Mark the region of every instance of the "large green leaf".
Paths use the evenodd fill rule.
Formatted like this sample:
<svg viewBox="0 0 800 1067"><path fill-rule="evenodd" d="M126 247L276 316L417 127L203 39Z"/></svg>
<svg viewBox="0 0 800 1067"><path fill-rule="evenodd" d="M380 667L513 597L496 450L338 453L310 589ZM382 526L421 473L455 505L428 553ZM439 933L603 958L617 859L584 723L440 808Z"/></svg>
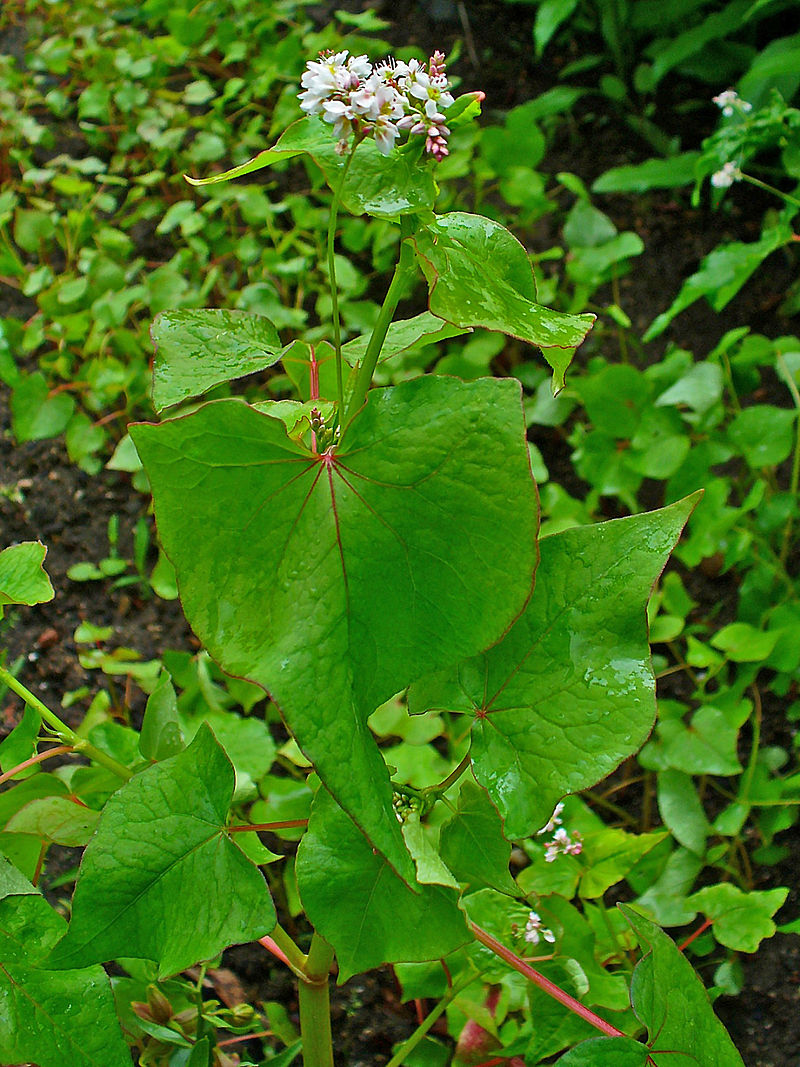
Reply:
<svg viewBox="0 0 800 1067"><path fill-rule="evenodd" d="M651 1061L657 1067L708 1067L743 1067L742 1060L721 1023L714 1013L703 985L687 959L661 929L629 906L621 905L622 911L638 937L640 945L646 954L636 968L631 985L631 1000L636 1015L648 1029Z"/></svg>
<svg viewBox="0 0 800 1067"><path fill-rule="evenodd" d="M357 148L348 169L341 196L344 207L355 215L365 213L378 217L393 217L432 209L438 189L434 180L432 162L421 165L414 145L405 150L396 150L385 156L381 154L372 140L365 140ZM188 178L192 185L208 185L240 177L303 154L309 155L320 168L330 188L338 188L347 160L336 152L337 141L330 125L310 115L290 125L274 146L244 164L218 175L200 180Z"/></svg>
<svg viewBox="0 0 800 1067"><path fill-rule="evenodd" d="M4 607L17 604L33 605L53 600L54 592L50 580L42 565L48 549L37 541L19 543L0 551L0 619L2 619Z"/></svg>
<svg viewBox="0 0 800 1067"><path fill-rule="evenodd" d="M157 411L203 393L214 386L269 367L279 359L282 346L274 324L265 317L241 311L217 309L179 309L163 312L156 317L151 328L151 335L156 349L153 377L153 402Z"/></svg>
<svg viewBox="0 0 800 1067"><path fill-rule="evenodd" d="M233 768L208 727L203 725L190 748L143 771L124 785L105 805L97 831L84 854L74 898L71 924L64 939L55 947L48 961L50 967L65 968L122 957L156 960L160 976L171 975L200 960L209 960L231 944L246 942L265 935L275 926L275 912L263 877L224 831L234 785Z"/></svg>
<svg viewBox="0 0 800 1067"><path fill-rule="evenodd" d="M336 951L340 981L346 981L350 976L388 962L416 962L438 959L473 940L462 911L458 906L459 889L444 869L436 870L433 850L426 848L418 821L413 822L405 836L416 861L418 882L412 889L397 876L384 857L375 852L348 816L323 788L316 795L308 828L299 847L296 865L298 887L306 914L314 927Z"/></svg>
<svg viewBox="0 0 800 1067"><path fill-rule="evenodd" d="M388 772L365 722L374 709L419 676L482 650L496 640L526 603L536 558L537 505L528 462L518 387L512 382L486 379L469 383L427 376L373 393L349 426L342 446L320 457L288 439L284 424L236 400L219 401L159 426L139 425L130 429L152 484L158 530L165 550L175 566L184 609L193 629L227 672L262 684L278 703L300 745L333 795L404 878L413 879L413 870L392 807Z"/></svg>
<svg viewBox="0 0 800 1067"><path fill-rule="evenodd" d="M462 327L482 327L511 335L541 348L552 368L554 392L562 388L573 349L582 343L595 318L592 314L571 315L547 309L536 302L536 292L530 261L524 247L500 224L481 216L456 212L435 217L415 233L413 239L418 260L428 282L430 310L439 317Z"/></svg>
<svg viewBox="0 0 800 1067"><path fill-rule="evenodd" d="M543 539L535 592L522 616L498 645L481 655L413 687L409 698L412 712L436 708L473 714L472 753L474 773L504 818L506 837L518 840L545 824L560 796L594 785L641 745L651 728L656 713L653 680L644 609L652 588L694 505L693 497L656 512L570 530Z"/></svg>
<svg viewBox="0 0 800 1067"><path fill-rule="evenodd" d="M0 1062L7 1064L34 1062L41 1067L130 1067L130 1055L119 1028L108 978L100 966L68 971L51 971L42 967L40 962L64 931L65 923L30 883L0 856Z"/></svg>

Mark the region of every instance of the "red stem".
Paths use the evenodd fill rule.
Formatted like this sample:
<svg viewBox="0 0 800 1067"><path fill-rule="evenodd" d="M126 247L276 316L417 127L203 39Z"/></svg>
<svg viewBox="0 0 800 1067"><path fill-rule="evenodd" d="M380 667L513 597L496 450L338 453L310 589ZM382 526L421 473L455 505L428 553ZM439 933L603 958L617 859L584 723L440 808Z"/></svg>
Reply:
<svg viewBox="0 0 800 1067"><path fill-rule="evenodd" d="M255 1033L243 1035L223 1040L218 1042L219 1047L229 1046L255 1039L271 1036L272 1032L267 1030Z"/></svg>
<svg viewBox="0 0 800 1067"><path fill-rule="evenodd" d="M514 969L570 1010L606 1035L612 1037L625 1037L624 1033L600 1017L541 974L491 935L470 921L470 928L477 939Z"/></svg>
<svg viewBox="0 0 800 1067"><path fill-rule="evenodd" d="M713 920L707 917L702 924L679 946L679 951L683 952L686 948L702 934L706 929L712 925Z"/></svg>
<svg viewBox="0 0 800 1067"><path fill-rule="evenodd" d="M30 758L14 767L0 776L0 784L3 784L24 769L48 759L55 755L72 752L73 747L65 745L59 745L47 751Z"/></svg>

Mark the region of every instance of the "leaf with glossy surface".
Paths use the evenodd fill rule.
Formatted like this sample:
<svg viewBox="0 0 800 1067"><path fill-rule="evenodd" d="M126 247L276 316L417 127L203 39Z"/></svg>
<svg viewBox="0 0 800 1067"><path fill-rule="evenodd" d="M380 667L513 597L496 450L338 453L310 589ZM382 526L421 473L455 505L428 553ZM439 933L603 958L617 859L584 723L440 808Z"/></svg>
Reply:
<svg viewBox="0 0 800 1067"><path fill-rule="evenodd" d="M160 539L175 567L186 617L224 671L260 683L280 706L300 746L334 796L405 879L414 873L392 807L388 773L365 721L376 708L419 676L479 651L498 639L528 598L536 556L537 503L529 466L518 385L488 378L468 383L429 376L372 392L338 448L320 457L288 439L283 424L238 401L219 401L159 426L140 425L130 428L151 481Z"/></svg>
<svg viewBox="0 0 800 1067"><path fill-rule="evenodd" d="M51 967L66 968L123 957L152 959L158 963L160 977L171 975L200 960L208 960L230 945L251 941L268 933L275 925L275 912L263 877L224 832L234 785L233 767L208 728L203 726L188 749L147 769L128 781L105 805L96 834L85 851L73 900L72 919L66 937L56 946L48 962Z"/></svg>
<svg viewBox="0 0 800 1067"><path fill-rule="evenodd" d="M349 166L341 193L341 202L347 210L356 215L365 213L378 217L393 217L432 209L438 191L430 164L421 165L413 151L394 151L386 156L381 154L372 140L365 140L358 147ZM338 189L347 160L336 152L337 140L330 125L315 117L308 116L290 125L274 146L245 163L213 177L199 180L186 178L191 184L200 186L218 183L247 175L279 162L307 153L321 169L329 186Z"/></svg>
<svg viewBox="0 0 800 1067"><path fill-rule="evenodd" d="M374 851L352 821L323 788L315 796L308 828L299 846L296 864L298 887L306 914L314 927L336 951L340 982L383 963L437 960L472 940L465 918L458 906L458 890L449 885L418 881L412 889L397 876L384 857ZM425 852L417 853L420 880L425 877ZM409 834L409 844L416 853L414 836Z"/></svg>
<svg viewBox="0 0 800 1067"><path fill-rule="evenodd" d="M39 963L62 934L66 924L26 879L0 856L0 1001L0 1061L9 1064L34 1062L41 1067L130 1067L130 1055L119 1028L108 978L100 966L70 971L47 971Z"/></svg>
<svg viewBox="0 0 800 1067"><path fill-rule="evenodd" d="M48 549L40 541L15 544L0 551L0 619L2 619L4 607L17 604L29 606L50 601L54 596L54 591L49 578L42 566Z"/></svg>
<svg viewBox="0 0 800 1067"><path fill-rule="evenodd" d="M236 310L212 309L176 309L160 313L152 324L151 335L155 348L153 379L153 401L157 412L190 398L198 396L215 386L272 366L280 358L282 343L272 322L263 316Z"/></svg>
<svg viewBox="0 0 800 1067"><path fill-rule="evenodd" d="M591 313L576 316L550 310L538 304L530 261L524 247L500 224L481 216L455 212L437 217L415 233L412 238L419 263L429 285L430 312L460 327L482 327L504 333L540 347L553 370L553 391L563 388L566 370L572 357L572 350L582 343L595 318Z"/></svg>
<svg viewBox="0 0 800 1067"><path fill-rule="evenodd" d="M534 593L524 613L498 645L454 670L425 680L410 690L410 710L445 709L473 714L472 755L474 772L504 819L506 837L518 840L544 826L560 796L588 787L609 774L619 762L637 750L650 731L655 715L654 685L644 612L651 590L697 499L689 498L659 511L559 533L540 541L541 558Z"/></svg>
<svg viewBox="0 0 800 1067"><path fill-rule="evenodd" d="M744 1067L742 1060L721 1023L714 1013L704 987L689 962L667 935L654 924L629 906L620 905L624 915L634 930L645 955L635 969L631 986L631 999L635 1014L648 1029L649 1035L650 1056L657 1067L689 1066Z"/></svg>

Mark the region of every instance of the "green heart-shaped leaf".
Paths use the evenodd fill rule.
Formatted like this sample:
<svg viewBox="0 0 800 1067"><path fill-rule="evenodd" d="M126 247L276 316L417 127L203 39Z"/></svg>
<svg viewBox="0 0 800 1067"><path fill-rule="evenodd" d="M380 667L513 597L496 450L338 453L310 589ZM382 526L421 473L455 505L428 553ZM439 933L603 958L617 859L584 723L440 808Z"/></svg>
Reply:
<svg viewBox="0 0 800 1067"><path fill-rule="evenodd" d="M96 833L85 851L73 900L72 918L65 938L54 948L47 965L61 969L123 957L157 960L161 977L173 974L200 960L208 960L230 945L251 941L268 933L275 925L275 912L263 877L225 833L226 821L234 787L234 769L208 727L203 724L190 748L149 768L132 778L105 804Z"/></svg>
<svg viewBox="0 0 800 1067"><path fill-rule="evenodd" d="M299 846L296 867L298 887L306 914L313 925L336 951L340 982L346 981L350 976L388 962L415 962L438 959L472 940L463 912L458 907L459 890L445 870L441 882L425 870L427 858L422 839L422 829L417 821L407 839L417 861L418 879L412 890L397 876L384 857L375 852L347 815L323 788L315 797L308 829Z"/></svg>
<svg viewBox="0 0 800 1067"><path fill-rule="evenodd" d="M697 499L688 498L660 511L566 531L541 540L535 591L524 613L498 645L454 670L425 680L412 688L409 699L412 712L434 708L473 713L472 756L474 773L504 818L506 837L517 840L539 829L547 820L560 796L595 784L642 744L655 718L655 685L650 662L645 609L651 590Z"/></svg>
<svg viewBox="0 0 800 1067"><path fill-rule="evenodd" d="M485 379L469 383L428 376L374 392L352 421L340 446L318 456L288 438L283 424L236 400L219 401L159 426L137 425L130 429L152 484L159 536L176 569L184 610L194 630L225 670L263 685L279 704L295 737L333 795L402 876L412 881L414 872L393 811L387 769L365 722L374 709L419 676L482 650L498 638L528 598L536 556L537 503L528 461L518 386L511 381Z"/></svg>
<svg viewBox="0 0 800 1067"><path fill-rule="evenodd" d="M713 1065L717 1067L744 1067L742 1060L722 1024L714 1013L703 985L689 962L667 935L656 925L629 906L619 905L635 932L645 955L635 969L631 986L631 1001L636 1015L648 1029L648 1044L653 1065L664 1067L684 1061L688 1065Z"/></svg>
<svg viewBox="0 0 800 1067"><path fill-rule="evenodd" d="M66 924L37 891L10 863L0 856L0 1039L0 1062L10 1064L34 1062L41 1067L130 1067L130 1055L119 1028L108 978L100 966L68 971L49 971L39 963L63 932Z"/></svg>
<svg viewBox="0 0 800 1067"><path fill-rule="evenodd" d="M241 311L218 309L179 309L163 312L156 317L151 328L151 336L156 348L153 378L153 401L157 412L205 392L214 386L269 367L280 358L282 345L274 324L265 317Z"/></svg>
<svg viewBox="0 0 800 1067"><path fill-rule="evenodd" d="M553 370L553 388L555 393L564 386L566 370L572 358L572 350L582 343L595 318L592 314L572 315L550 310L538 304L530 261L524 248L510 232L498 223L484 217L460 212L435 217L416 232L412 238L419 263L429 285L431 313L460 327L479 326L513 336L540 347Z"/></svg>

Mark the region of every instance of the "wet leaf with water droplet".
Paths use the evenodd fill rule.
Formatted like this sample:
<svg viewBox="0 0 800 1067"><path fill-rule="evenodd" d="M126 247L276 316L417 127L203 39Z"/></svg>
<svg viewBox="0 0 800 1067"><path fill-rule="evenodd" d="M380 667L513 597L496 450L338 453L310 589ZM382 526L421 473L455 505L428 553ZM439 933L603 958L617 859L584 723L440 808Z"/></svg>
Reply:
<svg viewBox="0 0 800 1067"><path fill-rule="evenodd" d="M603 778L644 742L655 717L655 684L651 668L645 612L650 592L695 503L696 495L656 512L570 530L543 539L534 593L523 615L498 645L456 669L425 679L410 689L410 710L445 709L473 714L472 755L475 774L504 818L506 837L519 839L544 826L560 796L588 787Z"/></svg>
<svg viewBox="0 0 800 1067"><path fill-rule="evenodd" d="M536 290L530 261L524 248L506 228L487 218L460 212L438 216L416 232L413 238L417 258L430 288L430 310L439 317L461 327L483 327L513 336L541 348L553 371L554 393L563 388L566 370L572 358L573 350L582 343L595 318L592 314L572 315L547 309L536 302Z"/></svg>

